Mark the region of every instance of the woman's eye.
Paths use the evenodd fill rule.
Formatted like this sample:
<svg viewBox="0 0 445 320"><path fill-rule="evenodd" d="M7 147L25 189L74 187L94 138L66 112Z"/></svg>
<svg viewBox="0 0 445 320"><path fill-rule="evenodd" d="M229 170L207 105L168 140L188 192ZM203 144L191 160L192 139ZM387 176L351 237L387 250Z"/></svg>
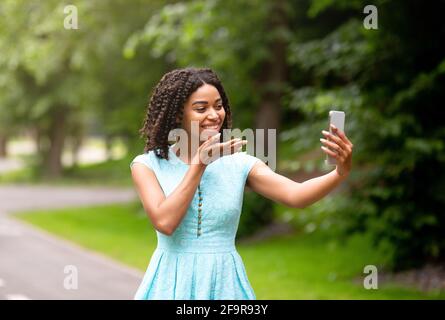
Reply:
<svg viewBox="0 0 445 320"><path fill-rule="evenodd" d="M202 108L196 108L195 110L199 112L203 112L207 109L204 107L200 107ZM218 111L219 110L223 108L223 105L219 105L215 107Z"/></svg>

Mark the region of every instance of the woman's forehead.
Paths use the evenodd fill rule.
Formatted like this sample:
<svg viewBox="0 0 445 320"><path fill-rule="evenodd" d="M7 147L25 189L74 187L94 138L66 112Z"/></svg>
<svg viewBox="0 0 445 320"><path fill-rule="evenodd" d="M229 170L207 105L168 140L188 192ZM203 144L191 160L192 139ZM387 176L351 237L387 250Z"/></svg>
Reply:
<svg viewBox="0 0 445 320"><path fill-rule="evenodd" d="M204 100L209 102L213 102L221 97L218 91L214 86L206 84L202 85L204 86L199 87L196 91L191 94L190 99L189 99L191 103L195 102L195 100Z"/></svg>

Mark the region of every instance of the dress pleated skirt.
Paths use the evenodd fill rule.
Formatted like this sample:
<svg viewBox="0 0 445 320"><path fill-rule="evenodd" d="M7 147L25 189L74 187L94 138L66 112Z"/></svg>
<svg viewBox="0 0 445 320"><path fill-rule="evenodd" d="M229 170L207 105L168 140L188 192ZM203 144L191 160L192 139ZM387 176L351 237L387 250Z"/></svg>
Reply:
<svg viewBox="0 0 445 320"><path fill-rule="evenodd" d="M181 252L164 249L158 247L154 252L142 281L133 299L140 300L256 300L255 294L248 280L242 259L235 249L222 252Z"/></svg>

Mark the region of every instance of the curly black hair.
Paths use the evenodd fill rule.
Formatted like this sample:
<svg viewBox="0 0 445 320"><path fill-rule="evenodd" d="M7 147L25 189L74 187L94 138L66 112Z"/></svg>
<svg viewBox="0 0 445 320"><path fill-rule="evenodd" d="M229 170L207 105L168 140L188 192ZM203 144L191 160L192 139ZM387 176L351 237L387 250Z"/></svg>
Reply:
<svg viewBox="0 0 445 320"><path fill-rule="evenodd" d="M215 72L208 68L184 68L170 71L164 75L154 89L148 105L143 127L140 130L141 136L147 140L144 149L145 153L153 150L159 158L168 159L168 150L169 146L168 135L171 130L181 127L181 123L183 116L184 104L191 94L204 84L213 85L219 92L226 115L222 126L220 132L224 129L231 129L232 124L232 120L229 102L222 84Z"/></svg>

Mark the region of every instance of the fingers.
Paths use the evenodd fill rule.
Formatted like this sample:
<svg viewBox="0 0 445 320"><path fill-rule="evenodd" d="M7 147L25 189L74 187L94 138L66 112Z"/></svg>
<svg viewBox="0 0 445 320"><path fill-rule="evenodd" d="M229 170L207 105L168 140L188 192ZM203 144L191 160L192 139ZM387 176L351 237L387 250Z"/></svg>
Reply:
<svg viewBox="0 0 445 320"><path fill-rule="evenodd" d="M247 142L246 140L242 140L238 138L235 138L223 143L217 143L217 141L208 145L203 148L205 153L212 157L218 157L219 154L219 156L232 154L241 150L242 146L246 144Z"/></svg>
<svg viewBox="0 0 445 320"><path fill-rule="evenodd" d="M340 130L333 125L331 125L332 133L328 132L324 130L322 132L327 139L319 139L325 145L321 147L325 153L341 161L342 162L347 160L351 158L352 153L353 145L349 139L346 136L343 131Z"/></svg>
<svg viewBox="0 0 445 320"><path fill-rule="evenodd" d="M247 141L245 140L240 140L242 141L238 141L232 144L231 149L231 153L238 152L241 150L243 145L247 144Z"/></svg>
<svg viewBox="0 0 445 320"><path fill-rule="evenodd" d="M226 155L231 154L240 151L243 145L247 144L247 141L245 140L241 140L240 138L236 138L228 141L222 144L223 155L224 154Z"/></svg>
<svg viewBox="0 0 445 320"><path fill-rule="evenodd" d="M348 145L352 148L353 146L352 142L350 141L344 133L344 132L340 130L333 125L331 123L331 127L334 133L335 133Z"/></svg>
<svg viewBox="0 0 445 320"><path fill-rule="evenodd" d="M340 138L336 136L335 135L323 130L322 132L324 136L328 139L329 139L334 142L342 149L346 150L347 148L346 144Z"/></svg>
<svg viewBox="0 0 445 320"><path fill-rule="evenodd" d="M243 145L247 144L247 140L242 140L239 138L232 139L226 142L222 143L219 142L220 134L216 134L202 144L199 148L201 161L206 164L210 163L225 155L229 155L240 151Z"/></svg>
<svg viewBox="0 0 445 320"><path fill-rule="evenodd" d="M320 141L325 145L336 151L336 153L345 157L347 156L346 152L338 145L335 143L321 138Z"/></svg>
<svg viewBox="0 0 445 320"><path fill-rule="evenodd" d="M323 146L321 148L324 152L333 157L337 159L338 159L339 155L337 153L333 152L327 148Z"/></svg>
<svg viewBox="0 0 445 320"><path fill-rule="evenodd" d="M217 133L219 134L216 134L208 138L208 140L203 143L202 146L204 147L212 145L218 142L221 135L221 133Z"/></svg>
<svg viewBox="0 0 445 320"><path fill-rule="evenodd" d="M235 138L233 139L232 139L221 144L223 146L230 146L234 144L245 140L241 140L240 138Z"/></svg>

